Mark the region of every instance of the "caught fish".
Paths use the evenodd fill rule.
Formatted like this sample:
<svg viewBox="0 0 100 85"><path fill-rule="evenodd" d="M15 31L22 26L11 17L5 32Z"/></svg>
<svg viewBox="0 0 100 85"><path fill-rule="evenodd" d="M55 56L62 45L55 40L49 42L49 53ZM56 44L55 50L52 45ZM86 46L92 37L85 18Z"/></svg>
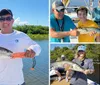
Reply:
<svg viewBox="0 0 100 85"><path fill-rule="evenodd" d="M56 62L51 64L51 68L54 69L60 67L64 67L65 63L66 64L70 65L65 68L66 70L70 69L74 71L78 71L81 72L85 70L84 68L77 64L73 62L69 61L62 61L60 62Z"/></svg>
<svg viewBox="0 0 100 85"><path fill-rule="evenodd" d="M1 47L0 48L0 59L5 59L9 58L7 59L14 58L24 58L25 56L25 52L22 52L14 53L11 51L5 48Z"/></svg>
<svg viewBox="0 0 100 85"><path fill-rule="evenodd" d="M5 48L1 47L0 48L0 59L10 59L21 58L25 58L25 52L20 52L14 53L11 51ZM36 66L36 60L34 56L33 61L33 62L31 70L34 70L35 64Z"/></svg>
<svg viewBox="0 0 100 85"><path fill-rule="evenodd" d="M79 28L76 30L80 32L80 34L88 34L88 33L93 31L97 33L100 33L100 28Z"/></svg>

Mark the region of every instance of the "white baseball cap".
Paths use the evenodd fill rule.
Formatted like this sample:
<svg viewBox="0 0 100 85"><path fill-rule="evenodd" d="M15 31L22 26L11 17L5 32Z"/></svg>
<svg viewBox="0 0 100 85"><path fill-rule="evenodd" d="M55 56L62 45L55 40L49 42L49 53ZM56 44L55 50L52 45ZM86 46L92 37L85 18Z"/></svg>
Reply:
<svg viewBox="0 0 100 85"><path fill-rule="evenodd" d="M65 9L65 7L63 3L59 0L57 0L53 2L52 7L53 8L59 10Z"/></svg>
<svg viewBox="0 0 100 85"><path fill-rule="evenodd" d="M65 55L61 55L61 59L63 57L65 57Z"/></svg>

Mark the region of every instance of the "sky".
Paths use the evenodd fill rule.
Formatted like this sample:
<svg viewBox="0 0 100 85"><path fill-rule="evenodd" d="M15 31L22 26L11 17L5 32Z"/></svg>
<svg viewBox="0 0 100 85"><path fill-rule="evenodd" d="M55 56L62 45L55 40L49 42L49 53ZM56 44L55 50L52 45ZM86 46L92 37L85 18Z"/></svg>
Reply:
<svg viewBox="0 0 100 85"><path fill-rule="evenodd" d="M64 47L67 47L71 49L72 48L76 45L74 44L51 44L50 46L50 50L54 50L55 47L62 47L60 48Z"/></svg>
<svg viewBox="0 0 100 85"><path fill-rule="evenodd" d="M7 8L12 10L14 17L15 20L14 25L21 25L25 24L32 25L37 25L48 26L49 24L49 15L48 17L49 13L49 1L47 0L0 0L0 10L4 8Z"/></svg>
<svg viewBox="0 0 100 85"><path fill-rule="evenodd" d="M82 6L89 6L89 0L70 0L70 2L69 7L74 6L79 6L77 7ZM98 4L98 0L94 0L93 7L97 7ZM51 12L51 6L54 1L57 1L55 0L50 0L50 14Z"/></svg>

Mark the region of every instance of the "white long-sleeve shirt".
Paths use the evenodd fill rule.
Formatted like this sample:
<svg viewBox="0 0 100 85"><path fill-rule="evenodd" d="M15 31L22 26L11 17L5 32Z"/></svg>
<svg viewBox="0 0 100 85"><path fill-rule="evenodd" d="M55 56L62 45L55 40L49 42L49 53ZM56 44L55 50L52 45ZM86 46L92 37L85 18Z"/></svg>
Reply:
<svg viewBox="0 0 100 85"><path fill-rule="evenodd" d="M41 50L40 46L35 42L28 37L25 33L14 30L14 32L9 34L4 34L0 33L0 47L3 47L8 49L12 51L13 52L24 52L26 48L27 49L32 49L36 54L36 56L40 54ZM22 59L20 58L16 59L0 59L0 85L16 85L20 84L19 85L23 83L24 81L23 72L22 70L23 66Z"/></svg>

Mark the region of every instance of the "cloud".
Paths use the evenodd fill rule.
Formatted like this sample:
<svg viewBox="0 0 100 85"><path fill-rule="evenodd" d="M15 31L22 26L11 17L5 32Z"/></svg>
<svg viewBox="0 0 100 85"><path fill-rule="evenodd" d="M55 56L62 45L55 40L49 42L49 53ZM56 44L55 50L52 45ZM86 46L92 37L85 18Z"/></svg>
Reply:
<svg viewBox="0 0 100 85"><path fill-rule="evenodd" d="M16 18L14 22L14 26L19 25L28 25L29 24L28 21L21 21L19 16L18 18Z"/></svg>

